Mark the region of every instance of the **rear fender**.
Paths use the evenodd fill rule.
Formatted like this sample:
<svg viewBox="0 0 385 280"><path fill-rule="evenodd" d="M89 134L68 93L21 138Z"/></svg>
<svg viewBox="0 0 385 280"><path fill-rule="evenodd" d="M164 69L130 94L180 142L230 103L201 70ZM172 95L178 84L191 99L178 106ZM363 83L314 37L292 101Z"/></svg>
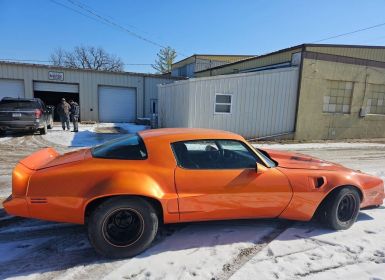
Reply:
<svg viewBox="0 0 385 280"><path fill-rule="evenodd" d="M83 215L87 207L90 203L98 199L119 196L129 196L127 195L146 197L159 201L163 209L163 218L166 223L179 221L179 214L177 198L177 193L167 193L163 190L168 189L162 187L163 183L156 180L150 176L143 173L122 172L100 181L91 188L89 190L85 195L85 201L83 209Z"/></svg>

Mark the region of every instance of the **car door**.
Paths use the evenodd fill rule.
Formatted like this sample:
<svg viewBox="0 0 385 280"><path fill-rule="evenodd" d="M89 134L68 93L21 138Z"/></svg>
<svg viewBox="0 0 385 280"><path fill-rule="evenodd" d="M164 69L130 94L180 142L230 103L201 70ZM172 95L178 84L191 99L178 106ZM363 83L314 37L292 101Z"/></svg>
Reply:
<svg viewBox="0 0 385 280"><path fill-rule="evenodd" d="M246 144L236 140L196 140L175 143L171 144L178 163L175 172L175 182L178 195L179 208L181 221L250 218L264 218L277 217L283 211L290 201L292 194L290 185L286 177L275 168L267 168L262 166L263 162ZM257 161L261 166L260 171L255 170Z"/></svg>

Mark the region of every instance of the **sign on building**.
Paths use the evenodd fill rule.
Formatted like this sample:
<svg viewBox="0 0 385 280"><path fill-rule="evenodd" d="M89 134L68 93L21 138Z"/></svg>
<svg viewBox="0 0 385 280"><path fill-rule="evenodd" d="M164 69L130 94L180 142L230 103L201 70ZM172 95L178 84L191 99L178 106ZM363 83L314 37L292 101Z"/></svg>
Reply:
<svg viewBox="0 0 385 280"><path fill-rule="evenodd" d="M51 80L63 81L64 79L64 72L49 71L48 74L48 79Z"/></svg>

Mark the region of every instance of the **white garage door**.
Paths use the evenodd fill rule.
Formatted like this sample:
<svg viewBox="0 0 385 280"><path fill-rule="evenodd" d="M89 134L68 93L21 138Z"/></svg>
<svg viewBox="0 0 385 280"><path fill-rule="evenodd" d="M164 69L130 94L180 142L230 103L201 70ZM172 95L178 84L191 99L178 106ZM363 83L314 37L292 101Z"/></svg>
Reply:
<svg viewBox="0 0 385 280"><path fill-rule="evenodd" d="M77 84L56 83L50 82L34 82L33 87L34 85L34 91L39 91L58 92L75 93L79 93L79 85Z"/></svg>
<svg viewBox="0 0 385 280"><path fill-rule="evenodd" d="M0 100L4 97L24 97L24 81L22 80L1 79L0 79Z"/></svg>
<svg viewBox="0 0 385 280"><path fill-rule="evenodd" d="M99 122L131 122L135 121L136 117L136 90L133 88L119 87L99 86Z"/></svg>

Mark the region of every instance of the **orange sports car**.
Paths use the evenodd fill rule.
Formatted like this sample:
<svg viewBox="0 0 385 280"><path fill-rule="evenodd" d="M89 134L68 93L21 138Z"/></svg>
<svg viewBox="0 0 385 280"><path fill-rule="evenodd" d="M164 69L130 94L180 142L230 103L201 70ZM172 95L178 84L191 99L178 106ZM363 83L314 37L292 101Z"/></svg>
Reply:
<svg viewBox="0 0 385 280"><path fill-rule="evenodd" d="M150 245L157 233L159 224L212 220L251 218L278 218L307 221L317 213L328 226L337 230L349 228L356 220L360 207L377 206L383 204L384 186L382 179L305 155L278 151L256 149L238 135L229 132L203 129L189 129L175 128L143 131L133 136L126 136L90 149L84 149L61 155L51 148L43 149L20 161L14 169L12 177L12 194L4 203L5 210L12 215L55 221L83 224L87 226L89 239L97 252L105 256L114 258L131 257L143 251Z"/></svg>

